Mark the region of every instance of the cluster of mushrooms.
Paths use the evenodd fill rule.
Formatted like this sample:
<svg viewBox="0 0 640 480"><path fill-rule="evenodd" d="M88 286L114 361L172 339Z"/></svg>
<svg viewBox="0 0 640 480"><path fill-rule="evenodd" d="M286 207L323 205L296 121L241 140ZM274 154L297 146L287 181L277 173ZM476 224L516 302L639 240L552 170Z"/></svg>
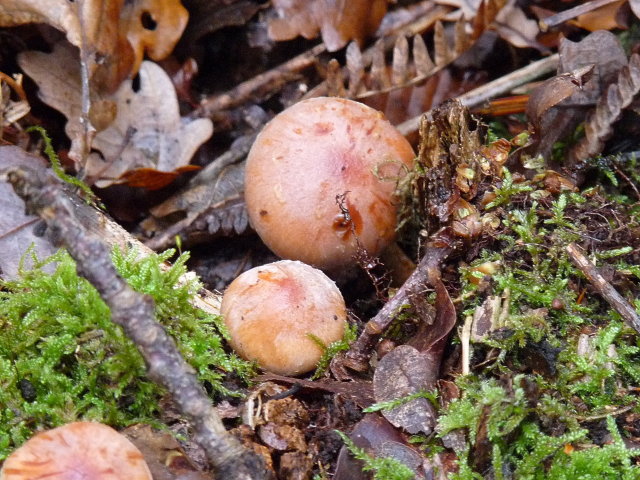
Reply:
<svg viewBox="0 0 640 480"><path fill-rule="evenodd" d="M223 297L222 312L231 336L231 346L244 358L255 361L265 370L284 375L298 375L313 370L322 354L322 350L311 336L327 345L342 338L346 320L345 303L336 285L323 271L332 276L353 267L359 248L376 257L394 241L396 224L396 191L399 180L412 168L415 155L410 143L377 111L357 102L339 98L321 97L302 101L285 110L269 122L257 138L248 156L245 175L245 198L251 224L266 245L284 260L255 268L244 273L231 283Z"/></svg>
<svg viewBox="0 0 640 480"><path fill-rule="evenodd" d="M323 352L311 336L327 345L342 338L346 323L346 306L338 287L323 271L334 276L354 266L356 252L362 248L372 255L378 255L394 241L396 221L395 191L399 179L412 168L414 153L409 143L380 113L360 103L339 98L314 98L297 103L275 117L258 136L248 156L246 169L245 196L251 224L268 247L284 260L248 270L233 281L224 294L221 310L230 334L230 344L239 355L267 370L281 375L300 375L315 368ZM37 434L7 458L0 473L0 480L20 480L38 478L115 478L133 480L151 480L151 475L142 455L133 444L108 426L91 422L76 422Z"/></svg>

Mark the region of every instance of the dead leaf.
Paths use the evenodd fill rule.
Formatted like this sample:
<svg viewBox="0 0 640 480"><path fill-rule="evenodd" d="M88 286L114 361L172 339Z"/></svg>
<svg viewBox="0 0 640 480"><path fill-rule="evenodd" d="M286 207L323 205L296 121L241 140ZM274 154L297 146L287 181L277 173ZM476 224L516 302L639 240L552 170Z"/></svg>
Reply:
<svg viewBox="0 0 640 480"><path fill-rule="evenodd" d="M162 68L152 62L144 62L139 73L140 87L137 92L133 90L131 80L125 81L111 99L116 104L117 112L115 120L108 128L97 133L92 146L102 153L102 158L95 154L90 155L85 166L85 176L89 179L96 179L96 185L102 188L118 182L128 172L140 169L152 169L164 172L171 172L187 165L198 147L211 136L213 128L210 119L187 120L180 117L177 98L172 82ZM62 43L55 46L51 54L32 51L20 53L18 60L21 67L40 86L39 95L43 102L62 112L68 120L64 130L73 143L82 135L81 116L80 79L76 69L69 69L69 65L77 64L77 58L72 47ZM158 186L162 181L157 179L153 186Z"/></svg>
<svg viewBox="0 0 640 480"><path fill-rule="evenodd" d="M280 17L269 22L269 36L274 40L279 41L290 40L300 35L308 39L314 39L320 32L328 51L335 51L341 49L351 40L355 40L360 43L375 32L386 12L388 0L274 0L273 5Z"/></svg>
<svg viewBox="0 0 640 480"><path fill-rule="evenodd" d="M629 106L640 90L640 55L635 54L630 57L629 64L620 70L617 82L609 86L605 94L601 96L594 112L589 115L585 124L585 136L570 150L570 158L573 163L581 162L602 152L606 141L613 133L614 123L619 120L623 110Z"/></svg>
<svg viewBox="0 0 640 480"><path fill-rule="evenodd" d="M406 345L401 345L383 357L376 368L373 381L375 398L378 403L394 400L424 391L434 390L438 372L431 369L425 357L413 347ZM412 434L422 433L428 435L432 432L435 425L436 413L434 407L427 398L418 397L391 409L382 411L383 416L396 427L400 427Z"/></svg>
<svg viewBox="0 0 640 480"><path fill-rule="evenodd" d="M624 29L628 28L628 23L622 7L627 3L627 0L619 0L616 2L610 3L584 14L580 15L569 22L579 27L594 32L600 30L605 30Z"/></svg>
<svg viewBox="0 0 640 480"><path fill-rule="evenodd" d="M515 0L510 0L497 14L495 18L495 30L502 38L518 48L536 48L542 51L548 50L535 40L540 30L536 20L528 18Z"/></svg>
<svg viewBox="0 0 640 480"><path fill-rule="evenodd" d="M560 63L558 67L560 74L537 87L531 95L527 107L527 115L535 130L531 145L526 147L527 153L533 157L540 155L547 160L551 158L552 147L557 141L574 131L578 124L582 122L593 104L598 101L607 85L615 82L617 74L623 66L627 64L627 58L615 35L606 31L598 31L590 34L579 42L563 40L560 46ZM551 168L561 167L550 163Z"/></svg>
<svg viewBox="0 0 640 480"><path fill-rule="evenodd" d="M187 455L178 442L171 434L165 431L156 431L148 425L138 424L129 427L121 432L140 450L152 474L154 480L212 480L211 474L200 471L195 464Z"/></svg>
<svg viewBox="0 0 640 480"><path fill-rule="evenodd" d="M188 19L188 13L178 0L79 0L74 2L65 0L4 0L0 6L0 26L11 26L32 23L45 23L65 33L68 41L78 47L83 47L91 80L93 93L98 97L105 93L112 93L131 72L136 73L146 52L153 60L161 60L169 54L180 37Z"/></svg>
<svg viewBox="0 0 640 480"><path fill-rule="evenodd" d="M136 0L125 2L120 15L120 27L122 31L126 32L126 36L133 48L135 59L133 65L133 72L137 72L142 62L145 53L153 60L158 61L163 59L169 55L180 38L188 20L188 13L179 0Z"/></svg>
<svg viewBox="0 0 640 480"><path fill-rule="evenodd" d="M32 245L39 258L45 258L54 253L56 249L41 235L36 235L34 230L38 224L39 217L26 214L25 209L25 204L14 192L13 188L0 177L0 224L0 277L6 280L10 280L16 278L21 260L27 248ZM7 168L19 166L25 166L33 168L42 168L47 164L42 158L30 155L20 148L13 146L0 146L0 174ZM26 269L31 266L30 258L26 258Z"/></svg>
<svg viewBox="0 0 640 480"><path fill-rule="evenodd" d="M582 88L583 82L582 77L586 75L590 75L593 70L594 66L590 65L575 72L571 72L558 75L547 80L533 90L528 100L526 111L527 117L537 131L542 135L544 134L542 127L543 116L552 108L578 91Z"/></svg>
<svg viewBox="0 0 640 480"><path fill-rule="evenodd" d="M185 188L159 205L151 209L152 217L145 220L142 226L148 232L162 232L147 242L149 247L155 249L163 249L173 244L176 235L180 235L186 243L198 243L219 234L242 233L248 228L248 217L243 197L244 185L244 163L241 162L247 154L255 136L251 135L237 139L229 150L209 164L192 179ZM164 217L168 217L178 212L184 213L185 218L174 224L162 225Z"/></svg>
<svg viewBox="0 0 640 480"><path fill-rule="evenodd" d="M402 435L386 420L377 414L368 414L356 424L349 436L356 446L364 449L370 455L377 457L391 457L405 464L415 472L417 480L428 478L443 478L439 476L435 477L431 463L406 443ZM334 480L367 480L371 478L369 474L362 471L362 463L351 456L347 448L343 446L340 451L334 476Z"/></svg>
<svg viewBox="0 0 640 480"><path fill-rule="evenodd" d="M63 41L53 46L53 51L49 54L36 51L29 51L21 52L18 56L18 63L24 72L34 80L39 87L38 96L44 103L63 113L67 120L65 127L65 133L72 141L82 135L82 130L80 120L82 116L81 99L81 91L78 50Z"/></svg>
<svg viewBox="0 0 640 480"><path fill-rule="evenodd" d="M211 136L213 129L211 121L207 119L186 120L180 117L178 104L174 88L168 75L157 65L151 62L143 62L139 73L140 88L137 92L133 90L131 80L124 81L114 98L118 108L118 113L114 122L109 128L98 133L92 145L103 154L103 161L91 155L86 166L86 175L91 178L98 178L96 185L102 188L110 185L128 171L143 168L151 168L165 172L171 172L188 164L197 148Z"/></svg>
<svg viewBox="0 0 640 480"><path fill-rule="evenodd" d="M120 178L118 183L124 184L131 187L140 188L144 188L148 190L155 190L163 188L175 180L179 175L183 173L200 169L201 167L194 165L188 165L178 168L173 171L169 172L162 171L150 168L141 168L125 172Z"/></svg>

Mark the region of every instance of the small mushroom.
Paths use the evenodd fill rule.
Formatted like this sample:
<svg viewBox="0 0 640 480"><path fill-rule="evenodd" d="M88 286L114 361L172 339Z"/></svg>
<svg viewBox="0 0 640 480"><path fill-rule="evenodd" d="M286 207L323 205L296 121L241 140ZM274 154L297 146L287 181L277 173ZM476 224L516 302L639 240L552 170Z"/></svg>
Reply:
<svg viewBox="0 0 640 480"><path fill-rule="evenodd" d="M59 480L153 480L150 471L141 453L130 441L110 427L99 423L87 422L75 422L37 434L16 450L5 460L0 475L0 480L32 480L36 479Z"/></svg>
<svg viewBox="0 0 640 480"><path fill-rule="evenodd" d="M230 284L223 296L221 311L230 334L230 344L239 355L246 359L255 361L264 369L281 375L297 375L313 370L324 352L309 335L314 336L326 345L341 339L344 333L346 318L346 307L341 294L335 284L323 272L301 262L284 260L251 269L243 273Z"/></svg>
<svg viewBox="0 0 640 480"><path fill-rule="evenodd" d="M247 158L245 177L245 199L251 223L265 244L281 258L299 260L332 273L354 264L354 256L360 246L372 255L377 255L394 240L396 223L396 191L399 180L412 168L415 155L410 144L379 112L358 102L337 98L321 97L302 101L283 111L268 123L256 139Z"/></svg>

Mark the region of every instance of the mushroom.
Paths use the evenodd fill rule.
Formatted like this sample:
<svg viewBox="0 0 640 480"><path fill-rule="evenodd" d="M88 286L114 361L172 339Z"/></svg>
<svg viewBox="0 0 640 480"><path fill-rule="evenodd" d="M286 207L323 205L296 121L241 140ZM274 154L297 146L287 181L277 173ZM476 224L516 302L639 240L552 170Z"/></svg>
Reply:
<svg viewBox="0 0 640 480"><path fill-rule="evenodd" d="M6 459L0 473L0 480L31 480L41 478L52 480L81 480L85 479L98 480L152 480L151 473L140 452L130 441L110 427L103 424L90 422L76 422L36 434Z"/></svg>
<svg viewBox="0 0 640 480"><path fill-rule="evenodd" d="M230 344L241 357L257 362L264 369L281 375L296 375L308 372L316 366L323 353L322 349L309 335L327 345L341 339L344 333L346 318L346 307L341 294L334 282L321 271L298 261L283 260L248 270L236 278L225 291L221 306L221 312L230 335Z"/></svg>
<svg viewBox="0 0 640 480"><path fill-rule="evenodd" d="M396 193L398 181L412 168L415 155L410 144L379 112L355 101L337 98L320 97L302 101L285 110L271 120L257 137L248 155L245 174L245 198L251 224L268 247L281 258L299 260L332 273L354 264L354 256L360 246L372 255L377 255L394 240L396 223Z"/></svg>

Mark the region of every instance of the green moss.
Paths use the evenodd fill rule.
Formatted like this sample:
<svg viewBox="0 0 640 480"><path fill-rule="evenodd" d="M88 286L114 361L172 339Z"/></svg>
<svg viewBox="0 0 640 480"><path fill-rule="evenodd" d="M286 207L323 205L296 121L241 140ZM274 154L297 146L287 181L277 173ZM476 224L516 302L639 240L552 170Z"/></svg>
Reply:
<svg viewBox="0 0 640 480"><path fill-rule="evenodd" d="M637 245L629 246L628 240L640 225L638 212L629 207L629 182L618 181L619 164L603 162L601 171L622 190L609 189L605 200L602 189L593 189L581 193L565 192L554 198L534 181L524 181L516 185L506 172L501 186L495 190L497 197L487 208L500 219L500 227L491 240L483 239L484 249L477 258L460 268L461 288L459 299L462 318L470 316L491 297L501 298L499 315L493 318L493 329L481 337L473 337L471 345L471 375L455 379L461 394L442 409L437 429L439 438L455 435L464 442L455 442L459 468L453 479L466 480L485 478L544 479L640 479L640 450L626 448L612 412L640 412L635 388L640 381L640 338L596 292L587 288L589 283L568 257L566 247L571 241L599 246L588 253L600 269L605 267L615 282L614 286L625 298L635 298L640 289ZM479 286L472 282L474 267L489 261L499 264L498 271ZM637 181L638 169L633 174L628 168L636 159L631 159L625 166L626 177ZM623 415L619 416L620 427L625 427Z"/></svg>
<svg viewBox="0 0 640 480"><path fill-rule="evenodd" d="M165 392L147 378L143 361L136 348L110 320L110 312L93 287L76 273L75 263L65 252L60 251L45 261L34 260L34 270L22 270L19 280L3 283L0 295L0 459L4 457L36 431L79 419L95 420L116 426L123 426L138 422L158 423L159 402ZM182 255L168 271L161 271L160 264L172 255L171 251L137 260L135 251L124 254L116 250L112 256L119 273L137 290L150 295L156 300L156 317L176 340L182 353L213 393L231 394L222 383L224 372L234 372L245 379L251 372L250 365L223 350L220 319L204 313L188 302L200 286L196 280L178 286L178 279L185 271L186 255ZM51 275L42 269L47 265L56 267Z"/></svg>
<svg viewBox="0 0 640 480"><path fill-rule="evenodd" d="M312 380L320 378L325 372L329 366L333 358L339 353L348 350L357 337L357 325L353 324L347 324L343 335L342 339L332 343L328 346L324 344L322 340L313 334L309 334L309 337L324 351L319 361L313 376L312 375Z"/></svg>

